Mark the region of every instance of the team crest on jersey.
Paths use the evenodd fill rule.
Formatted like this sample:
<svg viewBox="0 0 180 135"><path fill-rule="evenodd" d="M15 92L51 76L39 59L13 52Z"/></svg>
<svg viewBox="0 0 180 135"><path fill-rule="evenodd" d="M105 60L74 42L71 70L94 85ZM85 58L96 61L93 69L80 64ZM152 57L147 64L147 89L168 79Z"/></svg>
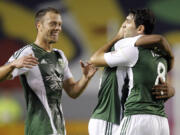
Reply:
<svg viewBox="0 0 180 135"><path fill-rule="evenodd" d="M65 64L63 60L62 59L58 59L59 64L63 69L65 66Z"/></svg>
<svg viewBox="0 0 180 135"><path fill-rule="evenodd" d="M58 90L56 89L61 90L62 89L63 75L61 74L57 75L56 73L52 73L50 76L46 76L46 80L49 84L50 88L53 90Z"/></svg>

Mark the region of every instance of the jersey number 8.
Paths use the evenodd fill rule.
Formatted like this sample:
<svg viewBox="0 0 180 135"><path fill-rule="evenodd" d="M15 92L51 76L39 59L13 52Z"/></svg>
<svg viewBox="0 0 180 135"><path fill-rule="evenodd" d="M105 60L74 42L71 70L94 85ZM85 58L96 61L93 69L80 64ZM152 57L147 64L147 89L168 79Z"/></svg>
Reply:
<svg viewBox="0 0 180 135"><path fill-rule="evenodd" d="M155 83L155 85L158 85L159 83L159 79L161 78L165 83L166 77L165 79L166 74L165 70L166 71L165 65L161 62L159 62L157 68L157 75L158 73Z"/></svg>

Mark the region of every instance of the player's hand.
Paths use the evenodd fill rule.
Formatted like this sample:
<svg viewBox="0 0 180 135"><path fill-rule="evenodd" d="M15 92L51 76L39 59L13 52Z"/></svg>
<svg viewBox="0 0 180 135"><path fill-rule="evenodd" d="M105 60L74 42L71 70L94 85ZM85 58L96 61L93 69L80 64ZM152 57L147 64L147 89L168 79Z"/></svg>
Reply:
<svg viewBox="0 0 180 135"><path fill-rule="evenodd" d="M153 90L152 94L154 95L156 99L167 99L173 96L174 96L175 91L173 87L169 84L167 82L163 82L162 78L160 78L159 82L161 82L157 85L154 85L152 89Z"/></svg>
<svg viewBox="0 0 180 135"><path fill-rule="evenodd" d="M32 68L32 67L37 65L38 63L39 65L38 60L38 59L32 56L32 54L29 55L25 56L24 56L15 60L11 63L12 66L16 68Z"/></svg>
<svg viewBox="0 0 180 135"><path fill-rule="evenodd" d="M84 63L86 62L82 62L80 59L80 64L82 69L83 75L86 77L84 78L91 79L92 76L96 73L97 69L93 64L91 64L88 62Z"/></svg>
<svg viewBox="0 0 180 135"><path fill-rule="evenodd" d="M120 28L116 36L116 39L119 40L123 38L124 38L124 25L125 21Z"/></svg>

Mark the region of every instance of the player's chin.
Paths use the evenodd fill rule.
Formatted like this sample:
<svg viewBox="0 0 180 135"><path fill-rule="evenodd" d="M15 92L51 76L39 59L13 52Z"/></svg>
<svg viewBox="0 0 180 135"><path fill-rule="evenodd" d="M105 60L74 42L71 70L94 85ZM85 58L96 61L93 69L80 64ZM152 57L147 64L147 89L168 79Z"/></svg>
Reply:
<svg viewBox="0 0 180 135"><path fill-rule="evenodd" d="M56 43L58 40L58 38L54 38L50 40L50 43Z"/></svg>

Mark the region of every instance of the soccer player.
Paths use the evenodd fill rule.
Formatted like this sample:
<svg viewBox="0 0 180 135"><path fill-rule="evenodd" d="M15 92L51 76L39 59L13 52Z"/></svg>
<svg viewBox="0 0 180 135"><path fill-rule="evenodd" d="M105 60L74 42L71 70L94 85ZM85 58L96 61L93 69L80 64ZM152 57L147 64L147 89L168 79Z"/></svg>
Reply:
<svg viewBox="0 0 180 135"><path fill-rule="evenodd" d="M37 58L34 57L30 55L26 56L24 56L21 58L15 60L10 63L0 67L0 82L4 80L5 78L9 78L8 77L15 68L31 68L36 65L38 64Z"/></svg>
<svg viewBox="0 0 180 135"><path fill-rule="evenodd" d="M154 133L160 132L164 129L164 135L168 134L169 130L167 119L164 112L164 98L168 98L174 95L174 89L166 83L164 82L166 77L167 70L171 69L173 65L173 60L174 58L169 45L165 38L160 35L150 35L152 32L154 27L155 19L152 13L147 9L140 10L131 10L125 21L120 29L118 34L112 41L95 52L91 57L90 62L97 66L105 67L102 75L98 97L99 99L96 107L89 122L89 135L94 135L157 135ZM124 114L123 113L125 108L125 119L121 122ZM156 91L152 93L153 85ZM124 126L120 126L120 121L121 123ZM162 83L158 83L160 79ZM138 122L140 118L142 120ZM142 115L135 115L140 114Z"/></svg>
<svg viewBox="0 0 180 135"><path fill-rule="evenodd" d="M96 68L92 64L80 62L82 70L82 76L80 80L76 82L73 77L68 66L68 62L64 54L61 50L54 49L52 45L58 41L59 33L61 32L62 22L60 14L57 9L51 8L45 8L38 11L35 16L35 23L37 30L37 36L35 42L31 44L27 45L16 52L14 54L9 60L9 62L28 54L33 54L33 56L37 57L39 64L31 69L24 68L18 69L13 70L12 74L12 78L20 76L25 92L25 96L27 105L27 116L25 130L25 135L66 135L64 120L61 103L61 97L63 88L69 96L73 98L77 98L83 91L91 78L96 72Z"/></svg>

